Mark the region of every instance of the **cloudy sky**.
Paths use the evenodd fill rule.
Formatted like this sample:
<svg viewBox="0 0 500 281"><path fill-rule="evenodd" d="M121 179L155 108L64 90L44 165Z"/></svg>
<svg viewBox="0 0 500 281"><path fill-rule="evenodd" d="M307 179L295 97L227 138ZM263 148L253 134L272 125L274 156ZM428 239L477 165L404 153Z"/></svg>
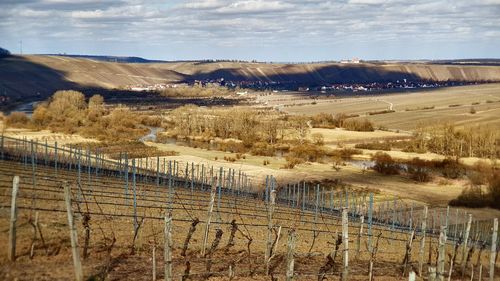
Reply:
<svg viewBox="0 0 500 281"><path fill-rule="evenodd" d="M0 0L0 46L18 54L21 39L25 53L54 53L141 56L146 58L170 60L183 59L236 59L274 61L307 61L334 60L356 57L364 59L420 59L475 58L481 57L500 58L500 0L345 0L331 1L309 0L184 0Z"/></svg>

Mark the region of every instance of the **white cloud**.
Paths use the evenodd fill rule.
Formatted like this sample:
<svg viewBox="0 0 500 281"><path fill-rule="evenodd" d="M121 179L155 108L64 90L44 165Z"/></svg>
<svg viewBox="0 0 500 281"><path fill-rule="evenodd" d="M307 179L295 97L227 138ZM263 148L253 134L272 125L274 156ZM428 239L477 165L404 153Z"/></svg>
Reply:
<svg viewBox="0 0 500 281"><path fill-rule="evenodd" d="M189 0L83 0L79 1L61 0L0 0L0 38L13 38L20 34L28 34L43 46L64 45L76 38L91 45L103 40L115 42L117 50L125 42L139 46L145 45L170 47L184 44L191 49L193 42L200 48L230 47L244 49L248 46L286 46L291 49L301 45L300 51L325 50L339 44L359 45L363 42L410 44L423 42L446 41L480 44L487 37L489 45L500 28L500 0L481 0L477 1L459 0L333 0L329 1L315 0ZM276 48L276 54L280 54L282 48ZM221 57L225 54L224 49L220 50ZM370 53L370 47L365 52Z"/></svg>

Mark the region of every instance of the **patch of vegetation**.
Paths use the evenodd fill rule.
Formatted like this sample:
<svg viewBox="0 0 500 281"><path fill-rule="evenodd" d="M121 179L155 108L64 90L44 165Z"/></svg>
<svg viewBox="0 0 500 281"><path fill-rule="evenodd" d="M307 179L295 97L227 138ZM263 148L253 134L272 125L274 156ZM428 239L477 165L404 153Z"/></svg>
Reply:
<svg viewBox="0 0 500 281"><path fill-rule="evenodd" d="M442 174L445 178L452 179L457 179L462 176L465 175L465 167L458 162L459 161L452 159L448 158L438 162L440 161L434 161L435 165L435 167L440 169Z"/></svg>
<svg viewBox="0 0 500 281"><path fill-rule="evenodd" d="M408 169L407 170L409 177L414 180L420 182L428 182L432 179L431 174L430 166L428 161L423 160L419 158L415 158L408 162L407 165Z"/></svg>
<svg viewBox="0 0 500 281"><path fill-rule="evenodd" d="M374 131L374 126L372 122L367 119L348 119L343 123L343 127L347 130L356 131L368 132L369 131Z"/></svg>
<svg viewBox="0 0 500 281"><path fill-rule="evenodd" d="M148 146L141 142L135 141L123 141L121 142L107 142L83 143L71 144L70 147L75 148L80 148L83 150L97 151L106 155L112 159L117 160L121 158L125 158L125 151L129 159L136 158L157 157L172 156L176 156L179 154L174 151L164 151L152 146Z"/></svg>
<svg viewBox="0 0 500 281"><path fill-rule="evenodd" d="M348 115L341 113L333 115L334 114L320 113L317 114L310 117L311 126L315 128L324 128L329 129L340 128L344 128L348 130L352 130L351 128L359 128L363 126L357 123L365 123L365 119L360 121L352 118L358 117L360 115ZM354 129L355 131L359 129ZM373 127L373 124L370 125Z"/></svg>
<svg viewBox="0 0 500 281"><path fill-rule="evenodd" d="M459 128L449 124L428 127L421 127L416 129L412 140L394 142L393 147L402 149L405 152L413 152L420 153L431 152L452 158L463 157L477 157L494 159L500 157L500 132L493 126L484 125L470 126Z"/></svg>
<svg viewBox="0 0 500 281"><path fill-rule="evenodd" d="M342 149L338 149L325 151L325 152L327 156L332 157L338 159L338 158L343 159L349 159L354 155L359 155L364 153L361 150L352 148L344 148Z"/></svg>
<svg viewBox="0 0 500 281"><path fill-rule="evenodd" d="M286 164L284 164L283 168L286 169L292 169L297 165L304 163L304 160L300 158L290 156L286 156Z"/></svg>
<svg viewBox="0 0 500 281"><path fill-rule="evenodd" d="M12 113L7 119L6 124L12 127L27 127L35 129L48 129L52 131L71 134L77 133L83 136L95 138L102 141L111 142L134 141L145 135L149 130L143 126L152 125L157 125L162 122L159 118L139 114L126 107L120 106L110 110L105 107L103 97L99 95L94 95L87 101L82 93L75 91L58 91L47 101L39 104L34 111L31 120L24 114L17 112Z"/></svg>
<svg viewBox="0 0 500 281"><path fill-rule="evenodd" d="M227 96L233 94L234 92L226 87L212 86L207 86L203 87L199 86L195 86L193 87L179 87L162 89L159 94L164 97L208 97L223 96Z"/></svg>
<svg viewBox="0 0 500 281"><path fill-rule="evenodd" d="M395 112L395 110L380 110L382 111L378 111L368 112L368 115L375 115L386 114Z"/></svg>
<svg viewBox="0 0 500 281"><path fill-rule="evenodd" d="M415 111L426 110L430 110L435 108L435 106L424 106L424 107L408 108L405 109L405 111Z"/></svg>
<svg viewBox="0 0 500 281"><path fill-rule="evenodd" d="M294 146L290 148L290 155L292 158L296 158L301 159L304 161L315 162L319 160L325 153L324 149L322 147L309 143L305 143L303 144Z"/></svg>
<svg viewBox="0 0 500 281"><path fill-rule="evenodd" d="M26 128L30 128L31 126L30 120L28 116L25 113L21 112L13 112L3 118L7 127Z"/></svg>
<svg viewBox="0 0 500 281"><path fill-rule="evenodd" d="M490 208L500 209L500 170L495 170L488 174L482 175L487 178L488 184L486 192L481 186L471 186L463 190L461 194L457 198L450 201L449 204L452 206L460 206L473 208L492 207Z"/></svg>
<svg viewBox="0 0 500 281"><path fill-rule="evenodd" d="M394 160L392 158L389 154L382 152L377 152L373 157L372 159L375 163L373 169L378 172L385 175L392 175L399 174L399 164Z"/></svg>
<svg viewBox="0 0 500 281"><path fill-rule="evenodd" d="M392 143L386 141L380 142L376 141L378 142L364 143L360 143L355 145L355 148L360 149L376 150L389 151L391 150Z"/></svg>

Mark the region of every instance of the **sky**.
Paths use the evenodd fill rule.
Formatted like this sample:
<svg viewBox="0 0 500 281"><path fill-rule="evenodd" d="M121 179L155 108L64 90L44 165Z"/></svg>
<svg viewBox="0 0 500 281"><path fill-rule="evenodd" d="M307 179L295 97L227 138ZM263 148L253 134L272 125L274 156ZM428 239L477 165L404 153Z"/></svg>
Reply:
<svg viewBox="0 0 500 281"><path fill-rule="evenodd" d="M231 59L285 62L302 62L349 59L355 57L366 60L399 60L481 58L500 58L500 0L348 0L330 1L308 0L195 0L20 0L0 0L0 46L14 53L20 53L20 41L25 54L63 53L97 55L138 56L151 59L170 60Z"/></svg>

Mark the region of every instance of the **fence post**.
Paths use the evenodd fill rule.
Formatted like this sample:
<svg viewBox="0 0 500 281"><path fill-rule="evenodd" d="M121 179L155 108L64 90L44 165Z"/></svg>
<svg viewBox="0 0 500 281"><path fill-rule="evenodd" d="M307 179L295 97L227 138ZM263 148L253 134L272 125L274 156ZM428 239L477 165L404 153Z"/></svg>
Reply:
<svg viewBox="0 0 500 281"><path fill-rule="evenodd" d="M424 256L425 243L426 233L427 221L428 211L428 207L426 206L424 206L423 216L422 223L422 237L420 242L419 257L419 276L422 277L423 262Z"/></svg>
<svg viewBox="0 0 500 281"><path fill-rule="evenodd" d="M0 147L1 151L1 158L3 161L4 157L4 136L2 132L1 141Z"/></svg>
<svg viewBox="0 0 500 281"><path fill-rule="evenodd" d="M445 224L445 228L444 230L445 236L448 236L448 232L449 220L449 214L450 208L451 207L447 206L446 213Z"/></svg>
<svg viewBox="0 0 500 281"><path fill-rule="evenodd" d="M416 275L414 271L411 271L409 274L409 279L407 280L411 281L415 281L416 279Z"/></svg>
<svg viewBox="0 0 500 281"><path fill-rule="evenodd" d="M368 246L370 253L372 250L372 230L373 212L373 193L370 193L369 198L368 220Z"/></svg>
<svg viewBox="0 0 500 281"><path fill-rule="evenodd" d="M156 281L156 245L153 245L152 252L152 267L153 267L152 272L153 278L152 276L153 281Z"/></svg>
<svg viewBox="0 0 500 281"><path fill-rule="evenodd" d="M204 257L206 252L206 247L208 240L209 231L213 210L215 201L216 191L215 179L213 178L212 177L212 182L210 200L208 208L207 222L206 223L203 239L203 243L201 251L201 256Z"/></svg>
<svg viewBox="0 0 500 281"><path fill-rule="evenodd" d="M64 184L64 193L67 212L68 220L68 225L70 229L70 233L72 253L74 266L75 270L75 279L78 281L83 281L83 274L80 257L78 246L78 236L76 226L74 223L71 201L71 187L66 181Z"/></svg>
<svg viewBox="0 0 500 281"><path fill-rule="evenodd" d="M439 281L443 281L444 280L445 272L445 250L447 237L446 234L446 227L441 225L440 232L438 248L438 252L437 271L437 278Z"/></svg>
<svg viewBox="0 0 500 281"><path fill-rule="evenodd" d="M16 234L17 212L17 196L19 188L19 176L14 176L12 186L11 212L10 220L9 241L8 253L8 257L10 261L14 261L16 257Z"/></svg>
<svg viewBox="0 0 500 281"><path fill-rule="evenodd" d="M361 246L361 238L363 234L364 218L364 214L361 214L360 219L360 225L357 239L356 250L356 259L358 259L360 254Z"/></svg>
<svg viewBox="0 0 500 281"><path fill-rule="evenodd" d="M223 167L220 167L219 172L218 185L217 190L218 188L217 208L217 212L220 217L220 215L221 197L223 181Z"/></svg>
<svg viewBox="0 0 500 281"><path fill-rule="evenodd" d="M165 223L164 232L164 272L165 270L164 276L164 280L167 281L172 281L172 236L171 238L172 230L172 215L170 211L165 217L164 219Z"/></svg>
<svg viewBox="0 0 500 281"><path fill-rule="evenodd" d="M467 259L468 251L467 246L471 227L472 221L472 214L469 214L467 224L464 238L464 242L462 250L462 258L461 262L462 276L464 276L465 272L465 268L467 263Z"/></svg>
<svg viewBox="0 0 500 281"><path fill-rule="evenodd" d="M429 277L426 279L429 281L436 281L436 267L432 266L429 266Z"/></svg>
<svg viewBox="0 0 500 281"><path fill-rule="evenodd" d="M294 230L290 229L288 232L287 253L287 258L286 262L287 266L286 273L286 281L293 281L294 279L294 255L295 247L296 235Z"/></svg>
<svg viewBox="0 0 500 281"><path fill-rule="evenodd" d="M168 164L168 190L169 188L168 203L169 209L172 209L173 205L173 172L172 161L170 160Z"/></svg>
<svg viewBox="0 0 500 281"><path fill-rule="evenodd" d="M268 232L266 244L265 260L266 268L266 276L269 274L270 260L272 252L273 241L272 236L273 236L272 232L273 226L273 216L275 205L276 194L276 190L271 190L270 193L270 202L268 208Z"/></svg>
<svg viewBox="0 0 500 281"><path fill-rule="evenodd" d="M58 145L57 140L54 145L54 161L55 175L59 174L58 173Z"/></svg>
<svg viewBox="0 0 500 281"><path fill-rule="evenodd" d="M342 233L343 255L343 266L342 281L347 281L348 279L349 266L348 243L348 210L349 209L345 208L342 211Z"/></svg>
<svg viewBox="0 0 500 281"><path fill-rule="evenodd" d="M138 224L137 213L137 201L136 182L136 166L135 159L132 159L132 167L133 177L132 181L133 193L133 220L134 232L135 234L139 226Z"/></svg>
<svg viewBox="0 0 500 281"><path fill-rule="evenodd" d="M491 248L490 259L489 276L489 280L492 281L494 280L494 271L496 259L497 250L497 246L498 226L498 218L495 218L493 222L493 230Z"/></svg>

